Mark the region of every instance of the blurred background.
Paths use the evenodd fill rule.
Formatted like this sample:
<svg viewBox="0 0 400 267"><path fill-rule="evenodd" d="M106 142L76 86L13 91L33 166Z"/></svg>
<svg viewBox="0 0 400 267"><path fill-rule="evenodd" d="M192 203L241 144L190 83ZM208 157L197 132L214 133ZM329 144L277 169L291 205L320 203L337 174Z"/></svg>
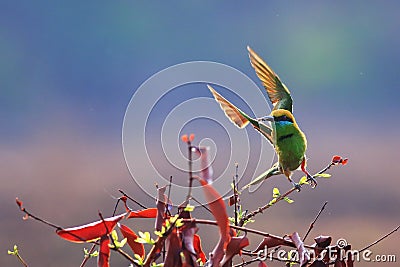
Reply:
<svg viewBox="0 0 400 267"><path fill-rule="evenodd" d="M323 167L335 153L350 158L348 165L332 170L333 178L320 182L316 190L304 189L301 193L293 195L294 204L280 203L258 217L251 227L279 235L298 231L302 236L324 201L330 202L307 241L320 234L333 236L333 241L343 237L357 249L365 246L391 230L400 223L399 140L400 131L399 120L400 18L398 14L400 2L396 1L315 1L289 2L255 1L245 5L208 1L195 2L137 3L126 1L1 1L0 6L0 171L0 266L21 266L15 258L6 254L16 243L30 266L79 266L83 256L83 246L69 243L57 237L52 229L33 220L24 221L15 203L15 197L22 199L29 210L59 225L72 226L96 220L100 209L106 217L111 214L120 188L147 206L153 205L154 200L141 191L132 179L124 161L121 140L123 118L130 99L137 88L153 74L169 66L188 61L206 60L224 63L240 70L260 84L248 60L246 46L251 45L272 67L291 90L295 103L295 115L309 139L309 170L316 171ZM278 186L283 192L290 187L284 177L274 177L254 194L243 193L242 200L246 209L254 209L270 200L272 186ZM374 254L395 254L400 262L398 242L400 235L397 233L372 248ZM198 234L203 235L204 249L209 250L215 245L217 229L202 226ZM139 220L128 224L135 230L151 229L149 221ZM129 266L128 262L113 253L110 266ZM397 266L398 263L366 263L361 266ZM196 209L194 216L212 218L204 210ZM252 236L252 249L258 244L258 237ZM214 128L205 126L211 138ZM200 94L210 96L204 87ZM273 262L270 266L283 266Z"/></svg>

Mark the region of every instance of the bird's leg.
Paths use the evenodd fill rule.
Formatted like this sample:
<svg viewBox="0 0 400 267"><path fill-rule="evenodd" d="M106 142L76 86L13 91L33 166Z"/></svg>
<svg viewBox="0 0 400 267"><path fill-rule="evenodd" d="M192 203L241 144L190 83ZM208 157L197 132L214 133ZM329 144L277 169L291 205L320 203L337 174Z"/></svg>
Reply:
<svg viewBox="0 0 400 267"><path fill-rule="evenodd" d="M292 184L295 189L299 192L301 191L301 185L297 183L294 182L291 178L291 172L289 172L285 171L284 173L287 178Z"/></svg>
<svg viewBox="0 0 400 267"><path fill-rule="evenodd" d="M314 188L317 186L317 182L315 178L306 170L306 159L304 158L301 164L301 170L305 173L307 177L307 181L310 181L311 183L311 187Z"/></svg>

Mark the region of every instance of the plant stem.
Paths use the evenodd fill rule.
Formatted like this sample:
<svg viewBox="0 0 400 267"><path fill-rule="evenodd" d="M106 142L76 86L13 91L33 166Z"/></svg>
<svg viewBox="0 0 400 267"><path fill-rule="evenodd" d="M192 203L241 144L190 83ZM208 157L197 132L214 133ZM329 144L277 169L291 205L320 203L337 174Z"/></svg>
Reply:
<svg viewBox="0 0 400 267"><path fill-rule="evenodd" d="M327 201L326 201L321 208L315 218L310 224L310 225L302 241L304 242L306 239L308 235L314 227L314 225L318 219L320 215L325 208L328 203Z"/></svg>
<svg viewBox="0 0 400 267"><path fill-rule="evenodd" d="M359 249L359 253L360 253L366 250L380 242L385 239L391 235L395 232L399 230L400 226L400 225L399 225L390 232L380 238L372 243L368 245L360 250Z"/></svg>

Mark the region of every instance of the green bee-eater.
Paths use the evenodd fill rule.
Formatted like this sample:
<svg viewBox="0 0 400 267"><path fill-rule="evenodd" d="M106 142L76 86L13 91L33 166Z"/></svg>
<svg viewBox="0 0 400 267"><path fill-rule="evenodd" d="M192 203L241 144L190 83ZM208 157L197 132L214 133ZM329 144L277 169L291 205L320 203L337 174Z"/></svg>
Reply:
<svg viewBox="0 0 400 267"><path fill-rule="evenodd" d="M257 130L273 145L278 157L278 161L268 170L256 178L250 183L243 188L245 188L258 183L274 175L284 174L291 183L300 191L300 186L291 179L292 172L300 167L307 177L312 183L312 187L316 186L316 182L306 169L306 158L305 154L307 147L307 142L306 137L297 124L292 113L292 97L287 87L283 84L278 76L249 46L248 50L251 64L266 90L269 98L273 105L273 109L270 115L259 119L253 119L220 95L209 84L208 87L216 100L218 102L228 118L239 128L243 128L250 123ZM269 121L272 123L272 128L262 122Z"/></svg>

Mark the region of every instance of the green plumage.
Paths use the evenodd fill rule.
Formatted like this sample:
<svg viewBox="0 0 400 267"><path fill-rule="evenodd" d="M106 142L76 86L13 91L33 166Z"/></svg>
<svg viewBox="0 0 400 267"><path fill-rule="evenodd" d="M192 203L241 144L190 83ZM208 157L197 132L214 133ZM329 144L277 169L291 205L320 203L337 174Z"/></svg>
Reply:
<svg viewBox="0 0 400 267"><path fill-rule="evenodd" d="M305 136L298 126L292 113L293 105L292 98L288 89L274 72L252 49L248 47L250 61L258 76L262 82L273 105L273 109L270 115L261 119L256 119L252 118L224 98L208 85L209 89L229 119L240 128L245 128L249 123L258 131L273 145L278 157L278 161L269 169L254 179L245 188L258 183L274 175L283 174L299 189L300 187L291 180L291 174L301 166L303 170L310 179L314 180L305 169L305 154L307 147L307 141ZM266 120L271 121L271 127L262 122Z"/></svg>

